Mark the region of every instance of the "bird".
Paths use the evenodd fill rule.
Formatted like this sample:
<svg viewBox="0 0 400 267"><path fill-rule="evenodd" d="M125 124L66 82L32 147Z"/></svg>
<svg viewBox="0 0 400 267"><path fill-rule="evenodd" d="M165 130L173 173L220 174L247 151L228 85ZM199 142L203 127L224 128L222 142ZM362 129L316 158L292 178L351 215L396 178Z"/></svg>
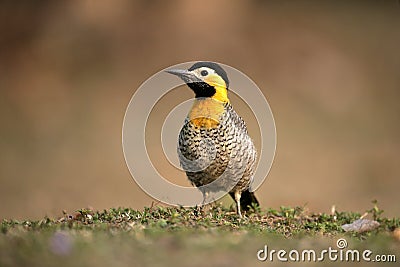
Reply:
<svg viewBox="0 0 400 267"><path fill-rule="evenodd" d="M170 69L165 71L182 79L195 95L192 106L179 133L177 149L180 162L190 182L202 191L204 202L211 192L229 190L229 194L234 200L236 204L237 215L242 219L242 210L248 212L253 205L260 205L254 193L249 191L254 175L256 167L257 153L254 143L249 135L245 122L237 113L231 104L228 96L229 86L229 80L226 72L218 63L202 61L197 62L188 69Z"/></svg>

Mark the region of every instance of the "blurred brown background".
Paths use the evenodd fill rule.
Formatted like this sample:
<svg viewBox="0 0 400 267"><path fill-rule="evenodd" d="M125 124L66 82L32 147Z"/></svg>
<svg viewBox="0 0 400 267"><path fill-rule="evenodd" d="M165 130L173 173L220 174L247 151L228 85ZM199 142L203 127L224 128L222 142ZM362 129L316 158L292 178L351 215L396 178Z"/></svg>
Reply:
<svg viewBox="0 0 400 267"><path fill-rule="evenodd" d="M151 204L151 199L137 187L126 168L121 147L121 130L124 113L131 96L144 80L161 69L180 62L204 59L225 63L241 70L252 78L263 90L274 112L278 137L276 156L270 175L257 194L264 207L278 207L282 205L307 205L311 210L328 212L333 203L340 210L363 211L372 206L371 200L378 199L387 216L399 215L400 166L398 152L400 148L399 100L400 92L400 7L397 1L324 2L276 1L132 1L128 0L106 1L26 1L0 1L0 114L1 118L0 145L0 218L37 218L44 215L59 215L62 209L70 211L89 206L99 209L120 206L139 208Z"/></svg>

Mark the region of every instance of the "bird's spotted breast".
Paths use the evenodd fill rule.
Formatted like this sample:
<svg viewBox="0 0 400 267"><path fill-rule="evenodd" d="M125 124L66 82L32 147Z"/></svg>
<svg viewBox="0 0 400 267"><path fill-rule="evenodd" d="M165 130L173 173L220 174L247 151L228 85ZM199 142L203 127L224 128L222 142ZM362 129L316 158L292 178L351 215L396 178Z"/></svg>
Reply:
<svg viewBox="0 0 400 267"><path fill-rule="evenodd" d="M222 111L217 119L218 123L209 127L209 122L214 121L212 118L202 120L192 120L189 115L181 131L179 138L179 143L180 155L186 159L191 161L190 164L181 158L181 164L186 171L189 179L194 185L198 187L214 181L220 177L225 171L229 169L229 177L232 182L239 181L238 185L243 191L248 187L253 173L256 154L254 146L249 136L248 136L246 127L243 121L232 108L229 103L222 106ZM205 140L212 140L210 148L210 143ZM212 114L216 117L216 112ZM221 188L225 187L222 183ZM211 106L205 105L209 108Z"/></svg>

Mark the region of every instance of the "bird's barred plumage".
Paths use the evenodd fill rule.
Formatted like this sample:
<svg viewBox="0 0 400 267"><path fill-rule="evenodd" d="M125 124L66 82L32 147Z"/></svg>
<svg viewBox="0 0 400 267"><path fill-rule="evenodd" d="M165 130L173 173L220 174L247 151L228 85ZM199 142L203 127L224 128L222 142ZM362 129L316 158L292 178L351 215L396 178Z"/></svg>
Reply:
<svg viewBox="0 0 400 267"><path fill-rule="evenodd" d="M184 125L180 132L178 147L178 152L182 166L186 171L188 178L192 184L198 187L209 184L221 177L221 180L212 187L215 191L224 190L230 187L233 182L237 184L229 191L244 191L248 189L254 174L256 159L256 151L253 143L247 132L246 126L242 118L237 114L229 103L221 103L224 107L224 111L218 119L218 124L214 127L207 128L199 126L192 122L190 118L186 118ZM205 99L197 101L209 101Z"/></svg>

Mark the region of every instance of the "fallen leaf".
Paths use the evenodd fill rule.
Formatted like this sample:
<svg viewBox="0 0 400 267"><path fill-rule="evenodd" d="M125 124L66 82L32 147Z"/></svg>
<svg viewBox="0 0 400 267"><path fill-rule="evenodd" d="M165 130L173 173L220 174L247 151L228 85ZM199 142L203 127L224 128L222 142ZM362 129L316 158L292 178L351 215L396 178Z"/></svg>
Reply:
<svg viewBox="0 0 400 267"><path fill-rule="evenodd" d="M359 233L370 231L371 231L379 227L380 223L376 221L367 219L359 219L350 224L346 224L341 226L343 230L347 232L352 231Z"/></svg>

